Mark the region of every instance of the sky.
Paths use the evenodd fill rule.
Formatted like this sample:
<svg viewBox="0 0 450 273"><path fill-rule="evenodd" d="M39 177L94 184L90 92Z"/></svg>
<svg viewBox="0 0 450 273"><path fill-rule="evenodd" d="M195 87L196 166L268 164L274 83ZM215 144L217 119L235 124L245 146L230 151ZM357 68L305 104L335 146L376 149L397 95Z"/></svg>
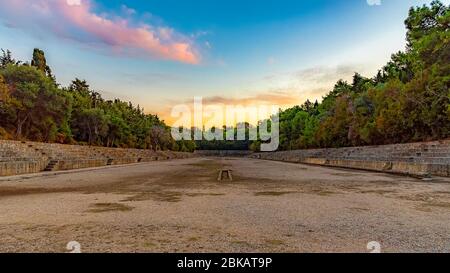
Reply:
<svg viewBox="0 0 450 273"><path fill-rule="evenodd" d="M60 85L67 86L75 77L87 80L93 90L99 91L106 99L119 98L142 106L147 113L158 114L170 124L173 120L169 113L173 106L183 103L193 103L194 96L202 96L204 103L213 103L253 105L278 105L283 108L303 103L306 99L319 100L328 92L339 79L350 80L355 71L371 78L389 59L391 54L406 47L404 22L410 7L430 3L424 0L147 0L0 0L0 48L10 49L17 60L30 60L33 48L40 48L45 51L48 61ZM450 0L443 0L447 5Z"/></svg>

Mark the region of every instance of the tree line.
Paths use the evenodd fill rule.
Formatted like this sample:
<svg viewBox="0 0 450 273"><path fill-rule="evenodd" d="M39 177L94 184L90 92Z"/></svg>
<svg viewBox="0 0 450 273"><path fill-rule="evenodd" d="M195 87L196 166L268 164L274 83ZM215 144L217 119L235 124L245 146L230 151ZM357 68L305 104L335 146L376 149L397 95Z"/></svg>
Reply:
<svg viewBox="0 0 450 273"><path fill-rule="evenodd" d="M57 83L47 62L43 51L35 48L31 62L16 61L9 50L3 50L0 59L0 139L6 139L25 140L71 144L94 145L113 147L135 148L161 150L190 151L195 150L195 143L187 141L174 142L171 137L169 128L158 116L144 113L144 109L129 102L125 102L118 99L112 100L104 100L99 93L92 90L86 81L78 79L73 80L69 87L61 87Z"/></svg>
<svg viewBox="0 0 450 273"><path fill-rule="evenodd" d="M407 30L407 46L405 51L393 54L390 61L372 78L366 78L356 72L351 83L341 80L336 83L332 91L327 94L320 103L307 101L301 105L280 112L280 150L368 145L375 145L444 139L450 137L450 35L449 31L450 17L450 8L439 1L433 1L429 6L413 7L409 10L409 15L405 22ZM251 148L257 150L260 143L252 143Z"/></svg>

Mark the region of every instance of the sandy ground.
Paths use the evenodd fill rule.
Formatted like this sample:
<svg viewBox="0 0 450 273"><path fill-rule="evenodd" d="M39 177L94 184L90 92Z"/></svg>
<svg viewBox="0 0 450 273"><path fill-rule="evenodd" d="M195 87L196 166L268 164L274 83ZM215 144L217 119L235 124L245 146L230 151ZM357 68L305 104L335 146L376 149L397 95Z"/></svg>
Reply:
<svg viewBox="0 0 450 273"><path fill-rule="evenodd" d="M0 178L0 252L67 252L66 246L69 241L79 241L82 252L367 252L367 242L378 241L383 252L450 252L450 180L442 178L427 182L407 177L351 170L335 169L285 163L244 159L195 158L184 160L139 164L47 176L32 176L25 178ZM234 182L217 182L218 170L225 167L233 170Z"/></svg>

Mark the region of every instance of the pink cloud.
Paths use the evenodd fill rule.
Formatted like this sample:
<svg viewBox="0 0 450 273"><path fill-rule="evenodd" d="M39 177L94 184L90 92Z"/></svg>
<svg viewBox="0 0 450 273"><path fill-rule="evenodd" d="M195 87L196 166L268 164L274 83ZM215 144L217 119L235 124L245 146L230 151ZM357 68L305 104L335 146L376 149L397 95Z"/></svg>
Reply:
<svg viewBox="0 0 450 273"><path fill-rule="evenodd" d="M192 40L168 27L158 27L147 24L134 25L127 19L119 17L109 18L105 15L96 14L93 10L93 2L89 0L0 0L0 14L8 25L23 27L41 27L50 30L59 37L70 38L79 42L101 44L108 46L112 51L121 53L125 52L135 54L141 52L150 57L182 62L192 64L200 63L200 57L194 47Z"/></svg>

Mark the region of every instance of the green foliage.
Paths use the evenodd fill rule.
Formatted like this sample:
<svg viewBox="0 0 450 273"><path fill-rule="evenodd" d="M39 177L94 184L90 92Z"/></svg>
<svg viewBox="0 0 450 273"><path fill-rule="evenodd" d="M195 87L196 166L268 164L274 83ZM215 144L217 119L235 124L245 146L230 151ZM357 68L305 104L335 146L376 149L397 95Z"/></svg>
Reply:
<svg viewBox="0 0 450 273"><path fill-rule="evenodd" d="M340 80L322 102L311 110L309 101L304 106L287 109L280 114L280 148L285 150L324 147L336 147L360 145L372 145L448 138L450 134L450 36L449 32L450 8L438 1L433 1L430 6L411 8L406 22L408 45L406 51L393 54L391 60L377 74L372 80L355 73L352 85Z"/></svg>
<svg viewBox="0 0 450 273"><path fill-rule="evenodd" d="M31 66L33 66L37 68L40 71L44 73L50 78L54 79L54 77L52 74L51 68L47 65L47 63L44 51L43 51L39 49L35 48L33 52L33 58L31 62Z"/></svg>
<svg viewBox="0 0 450 273"><path fill-rule="evenodd" d="M2 110L3 116L2 123L2 127L11 130L17 139L31 139L41 141L55 141L57 129L64 123L65 113L68 109L70 104L68 96L60 91L50 78L35 68L28 66L12 65L10 64L0 71L3 78L9 89L9 103L2 105Z"/></svg>
<svg viewBox="0 0 450 273"><path fill-rule="evenodd" d="M145 114L142 108L120 100L108 101L104 100L99 93L91 90L87 82L76 78L67 88L61 88L57 85L48 65L43 51L35 48L31 65L23 65L12 58L10 51L3 51L3 55L0 59L0 138L22 139L37 141L67 143L75 143L113 147L123 147L162 150L170 149L191 152L195 150L195 144L192 140L175 143L169 133L169 128L157 116Z"/></svg>
<svg viewBox="0 0 450 273"><path fill-rule="evenodd" d="M12 56L12 52L9 50L4 51L6 50L1 49L2 54L0 57L0 68L4 68L8 65L18 65L22 62L19 61L16 61Z"/></svg>
<svg viewBox="0 0 450 273"><path fill-rule="evenodd" d="M248 150L251 144L253 144L249 141L250 135L250 130L251 126L248 122L235 124L237 126L231 127L223 126L223 128L212 128L212 131L220 136L221 136L221 140L217 140L209 141L207 140L195 141L195 145L198 149L203 150ZM238 129L243 129L244 140L239 140ZM230 133L233 137L233 140L227 140L227 132L230 131ZM194 127L191 134L194 135L196 130ZM205 130L201 133L204 135L206 134Z"/></svg>

